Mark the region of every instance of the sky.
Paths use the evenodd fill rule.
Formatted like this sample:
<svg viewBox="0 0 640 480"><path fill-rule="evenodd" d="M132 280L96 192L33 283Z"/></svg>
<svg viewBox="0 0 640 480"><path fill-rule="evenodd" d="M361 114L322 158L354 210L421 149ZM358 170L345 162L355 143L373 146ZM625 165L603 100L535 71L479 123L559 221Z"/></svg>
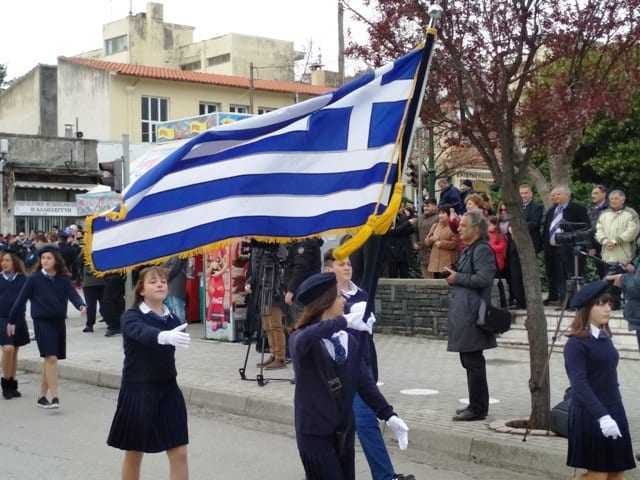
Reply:
<svg viewBox="0 0 640 480"><path fill-rule="evenodd" d="M7 80L25 74L38 63L55 64L57 56L68 56L102 47L102 24L127 16L131 2L134 14L146 10L146 0L1 0L0 31L0 64L6 64L8 69ZM229 32L250 34L293 41L296 49L306 51L311 40L315 59L318 53L322 53L322 62L329 70L337 70L337 0L155 0L164 5L164 21L170 23L187 24L195 27L194 40L198 41ZM361 25L354 22L349 14L345 12L345 34L349 28L354 38L360 41L367 40L366 30ZM363 64L348 60L346 66L347 73L351 73ZM367 13L360 0L351 0L350 5Z"/></svg>

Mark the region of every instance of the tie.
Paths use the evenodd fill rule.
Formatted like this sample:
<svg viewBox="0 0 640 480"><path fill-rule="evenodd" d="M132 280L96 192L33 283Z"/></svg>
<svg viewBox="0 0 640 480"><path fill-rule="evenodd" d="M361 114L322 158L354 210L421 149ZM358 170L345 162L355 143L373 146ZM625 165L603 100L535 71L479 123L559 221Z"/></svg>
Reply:
<svg viewBox="0 0 640 480"><path fill-rule="evenodd" d="M556 246L555 235L560 228L560 224L563 218L563 210L565 209L560 205L555 208L554 217L551 223L549 231L550 237L550 244Z"/></svg>
<svg viewBox="0 0 640 480"><path fill-rule="evenodd" d="M346 360L346 352L340 341L339 337L335 336L330 338L330 340L334 347L335 355L335 360L338 365L344 364Z"/></svg>

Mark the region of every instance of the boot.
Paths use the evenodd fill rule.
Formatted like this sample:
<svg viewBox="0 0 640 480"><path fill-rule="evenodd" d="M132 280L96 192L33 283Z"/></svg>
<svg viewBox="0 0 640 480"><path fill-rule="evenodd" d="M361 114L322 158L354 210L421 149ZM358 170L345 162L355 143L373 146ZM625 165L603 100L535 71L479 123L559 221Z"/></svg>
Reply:
<svg viewBox="0 0 640 480"><path fill-rule="evenodd" d="M263 368L272 363L275 359L276 358L272 355L263 360L265 361L263 362L258 362L256 365L257 368Z"/></svg>
<svg viewBox="0 0 640 480"><path fill-rule="evenodd" d="M286 367L285 356L285 339L284 332L281 328L276 330L272 331L270 337L273 341L273 353L275 360L267 366L266 365L265 369L270 370L278 369Z"/></svg>
<svg viewBox="0 0 640 480"><path fill-rule="evenodd" d="M5 379L3 376L0 380L3 398L8 400L13 398L11 386L12 385L9 379Z"/></svg>
<svg viewBox="0 0 640 480"><path fill-rule="evenodd" d="M20 392L18 390L18 382L15 378L11 378L13 379L10 379L11 383L12 394L14 398L18 398L22 396Z"/></svg>

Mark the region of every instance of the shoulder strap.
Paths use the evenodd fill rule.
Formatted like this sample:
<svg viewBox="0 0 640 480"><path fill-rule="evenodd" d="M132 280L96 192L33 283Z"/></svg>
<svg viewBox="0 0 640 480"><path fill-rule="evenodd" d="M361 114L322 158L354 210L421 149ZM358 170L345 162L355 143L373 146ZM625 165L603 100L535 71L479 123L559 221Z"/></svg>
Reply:
<svg viewBox="0 0 640 480"><path fill-rule="evenodd" d="M339 414L343 416L342 400L343 398L343 388L341 380L337 373L333 359L330 356L322 341L320 341L320 350L321 352L319 361L315 363L317 373L325 385L330 395L334 400Z"/></svg>

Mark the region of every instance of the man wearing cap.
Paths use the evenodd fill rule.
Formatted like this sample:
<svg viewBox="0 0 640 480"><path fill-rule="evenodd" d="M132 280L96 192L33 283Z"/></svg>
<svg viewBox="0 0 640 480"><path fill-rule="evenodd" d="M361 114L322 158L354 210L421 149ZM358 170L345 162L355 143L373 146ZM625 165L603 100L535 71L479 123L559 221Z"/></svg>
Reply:
<svg viewBox="0 0 640 480"><path fill-rule="evenodd" d="M482 212L477 210L466 213L462 218L459 229L461 239L466 247L457 262L454 269L445 268L449 273L447 280L449 286L448 332L448 351L459 353L461 364L466 371L469 395L469 404L467 408L457 410L453 421L474 421L486 419L489 406L489 394L486 373L486 366L483 350L497 347L496 336L479 329L476 325L482 301L490 305L492 285L497 269L495 256L487 241L488 225Z"/></svg>
<svg viewBox="0 0 640 480"><path fill-rule="evenodd" d="M462 182L460 190L461 194L461 200L463 207L466 206L466 198L470 195L476 193L476 192L473 187L473 183L471 179L466 179L462 181Z"/></svg>

